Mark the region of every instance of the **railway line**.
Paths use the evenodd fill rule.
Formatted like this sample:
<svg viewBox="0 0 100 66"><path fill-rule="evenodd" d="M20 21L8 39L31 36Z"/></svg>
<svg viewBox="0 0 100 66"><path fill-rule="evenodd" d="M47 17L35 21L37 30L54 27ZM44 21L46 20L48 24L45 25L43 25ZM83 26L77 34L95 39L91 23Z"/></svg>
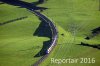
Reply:
<svg viewBox="0 0 100 66"><path fill-rule="evenodd" d="M55 46L57 42L58 36L58 31L56 27L52 21L46 16L45 15L40 13L40 12L32 10L30 10L30 11L40 18L46 22L47 22L51 29L52 33L52 38L50 39L52 39L51 43L49 47L46 51L46 54L36 62L33 66L37 66L46 59Z"/></svg>
<svg viewBox="0 0 100 66"><path fill-rule="evenodd" d="M37 11L34 10L42 9L46 9L48 8L38 7L37 7L29 3L23 1L19 1L15 0L14 1L10 0L6 1L8 0L0 0L3 2L11 5L24 7L25 8L32 12L33 13L47 23L50 27L50 29L52 33L51 41L50 46L46 49L45 53L46 53L43 57L36 62L33 66L38 66L42 61L46 59L55 46L58 38L58 31L55 25L54 24L48 17L41 13Z"/></svg>

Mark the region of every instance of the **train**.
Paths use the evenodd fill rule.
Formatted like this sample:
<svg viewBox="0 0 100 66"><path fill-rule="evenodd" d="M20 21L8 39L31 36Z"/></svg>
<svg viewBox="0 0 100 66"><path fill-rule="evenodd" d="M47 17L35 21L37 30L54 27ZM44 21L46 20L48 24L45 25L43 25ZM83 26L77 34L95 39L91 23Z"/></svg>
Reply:
<svg viewBox="0 0 100 66"><path fill-rule="evenodd" d="M46 54L49 54L52 50L55 45L56 45L57 37L55 37L52 41L52 42L50 46L46 51Z"/></svg>
<svg viewBox="0 0 100 66"><path fill-rule="evenodd" d="M58 31L56 27L53 22L44 15L36 11L33 12L37 15L37 16L41 18L48 23L51 29L52 33L52 41L48 49L46 49L45 53L48 54L52 51L53 48L56 44L56 42L58 38ZM33 11L33 10L32 9L32 11Z"/></svg>
<svg viewBox="0 0 100 66"><path fill-rule="evenodd" d="M49 47L46 51L46 54L49 54L52 50L53 48L56 44L58 37L58 32L56 27L53 23L52 21L48 21L49 23L50 28L51 26L52 36L52 41Z"/></svg>

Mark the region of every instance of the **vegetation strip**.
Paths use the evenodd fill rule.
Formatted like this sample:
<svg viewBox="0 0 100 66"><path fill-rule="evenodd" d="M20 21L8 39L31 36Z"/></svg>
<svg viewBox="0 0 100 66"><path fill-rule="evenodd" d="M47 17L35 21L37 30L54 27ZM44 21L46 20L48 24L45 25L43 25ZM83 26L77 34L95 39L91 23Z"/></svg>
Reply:
<svg viewBox="0 0 100 66"><path fill-rule="evenodd" d="M27 18L27 16L23 17L22 17L11 20L4 22L0 23L0 26L4 25L8 23L14 22L18 20L21 20Z"/></svg>

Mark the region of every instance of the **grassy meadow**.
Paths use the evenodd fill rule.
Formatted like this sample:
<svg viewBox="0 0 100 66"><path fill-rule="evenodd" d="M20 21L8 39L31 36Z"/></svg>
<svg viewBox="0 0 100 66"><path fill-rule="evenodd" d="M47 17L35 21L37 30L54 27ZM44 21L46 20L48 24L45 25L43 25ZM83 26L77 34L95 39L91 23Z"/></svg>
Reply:
<svg viewBox="0 0 100 66"><path fill-rule="evenodd" d="M40 59L40 57L34 57L41 49L43 45L43 42L49 40L49 38L43 37L38 37L33 35L38 27L41 21L33 14L28 11L27 9L23 8L19 8L19 6L15 6L6 4L0 4L0 23L4 23L6 24L0 25L0 66L30 66L36 62L36 61ZM20 20L18 20L14 19L20 18L22 17L28 17ZM12 20L15 20L14 22L7 23L5 22L10 21Z"/></svg>
<svg viewBox="0 0 100 66"><path fill-rule="evenodd" d="M100 44L100 35L96 36L93 38L89 40L84 39L86 36L91 34L91 30L92 30L100 26L100 17L99 4L99 0L49 0L43 4L38 5L38 6L47 7L48 9L42 12L44 14L50 18L54 22L57 27L59 32L59 36L57 44L55 48L48 57L40 66L99 66L100 64L100 50L96 48L85 46L77 45L80 44L82 42L87 43L91 45L98 44ZM18 18L27 16L27 18L2 25L1 27L0 25L0 66L30 66L35 63L38 59L42 58L40 57L34 57L41 49L44 41L46 41L50 39L46 37L38 37L33 35L35 31L38 27L40 23L40 21L34 14L30 13L27 9L23 8L19 8L18 6L14 6L6 4L0 4L0 23L1 23ZM75 64L69 64L67 63L63 64L59 64L51 63L51 58L61 59L65 58L95 58L96 62L97 63L89 64L90 63L84 64L77 63ZM32 3L33 2L38 1L36 0L23 0L23 1ZM63 35L60 34L65 34Z"/></svg>
<svg viewBox="0 0 100 66"><path fill-rule="evenodd" d="M77 45L80 44L81 44L81 42L87 43L91 45L100 44L100 35L96 36L93 38L89 40L84 39L86 36L91 35L91 30L92 30L100 26L100 17L99 4L99 0L58 0L60 1L56 0L49 0L44 4L41 6L48 7L49 9L43 12L46 15L54 21L59 31L59 37L57 45L53 51L50 55L40 66L96 66L100 65L100 58L99 53L100 55L100 50L92 47ZM55 63L51 63L51 58L59 59L76 58L95 58L96 62L94 64L90 63L91 64L87 63L85 64L86 63L80 64L82 63L75 63L77 64L73 63L74 64L66 63L59 64ZM63 34L64 34L64 36L60 35Z"/></svg>

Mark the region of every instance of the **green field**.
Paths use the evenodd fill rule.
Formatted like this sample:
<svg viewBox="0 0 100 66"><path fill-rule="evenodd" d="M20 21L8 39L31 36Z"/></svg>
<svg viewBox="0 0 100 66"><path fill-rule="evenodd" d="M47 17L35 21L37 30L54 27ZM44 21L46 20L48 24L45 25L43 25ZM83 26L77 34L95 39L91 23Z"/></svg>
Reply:
<svg viewBox="0 0 100 66"><path fill-rule="evenodd" d="M38 27L41 21L39 20L38 19L34 14L30 13L27 9L23 8L18 8L18 6L14 6L6 4L1 4L0 7L0 23L2 23L12 20L22 17L27 17L27 18L20 20L15 21L10 23L5 24L1 26L0 27L0 66L30 66L34 63L39 59L41 58L39 57L34 58L34 57L41 49L44 41L50 40L48 39L50 38L42 37L33 36L34 33Z"/></svg>
<svg viewBox="0 0 100 66"><path fill-rule="evenodd" d="M40 6L50 8L42 12L44 14L50 18L54 22L57 27L59 31L59 35L58 42L55 48L45 61L39 66L99 66L100 64L100 50L98 49L86 46L76 45L79 44L82 42L91 44L89 45L100 44L100 35L97 36L89 40L85 40L86 35L90 35L91 34L91 30L100 26L100 17L99 4L99 0L58 0L49 0L43 4L39 5ZM14 6L6 4L1 4L0 7L0 23L1 23L18 18L27 16L27 18L21 20L15 21L11 23L8 23L4 25L0 26L0 66L30 66L36 62L41 57L34 57L41 49L44 41L46 41L50 39L46 37L41 37L33 36L33 35L35 31L38 27L41 21L33 14L28 11L27 9L23 8L18 8L18 6ZM61 59L66 58L95 58L96 62L96 63L89 63L79 64L81 63L71 64L66 63L64 64L57 64L51 63L51 58ZM30 3L37 0L22 0ZM60 34L64 34L64 36L63 36Z"/></svg>
<svg viewBox="0 0 100 66"><path fill-rule="evenodd" d="M50 9L47 10L43 12L45 14L54 21L59 31L59 37L58 42L56 47L52 53L50 55L40 66L99 66L100 64L100 50L99 50L95 48L83 46L78 45L76 44L81 44L79 43L83 42L91 44L100 44L100 35L99 35L95 37L90 40L85 40L84 38L91 33L91 30L95 28L100 26L100 17L99 4L99 0L58 0L60 1L56 0L48 0L47 3L43 4L42 6L50 8ZM81 63L71 64L66 63L64 64L57 64L51 63L51 58L61 59L66 58L64 59L69 58L95 58L96 62L97 63L91 64L79 64ZM64 34L64 36L61 36L61 34Z"/></svg>

